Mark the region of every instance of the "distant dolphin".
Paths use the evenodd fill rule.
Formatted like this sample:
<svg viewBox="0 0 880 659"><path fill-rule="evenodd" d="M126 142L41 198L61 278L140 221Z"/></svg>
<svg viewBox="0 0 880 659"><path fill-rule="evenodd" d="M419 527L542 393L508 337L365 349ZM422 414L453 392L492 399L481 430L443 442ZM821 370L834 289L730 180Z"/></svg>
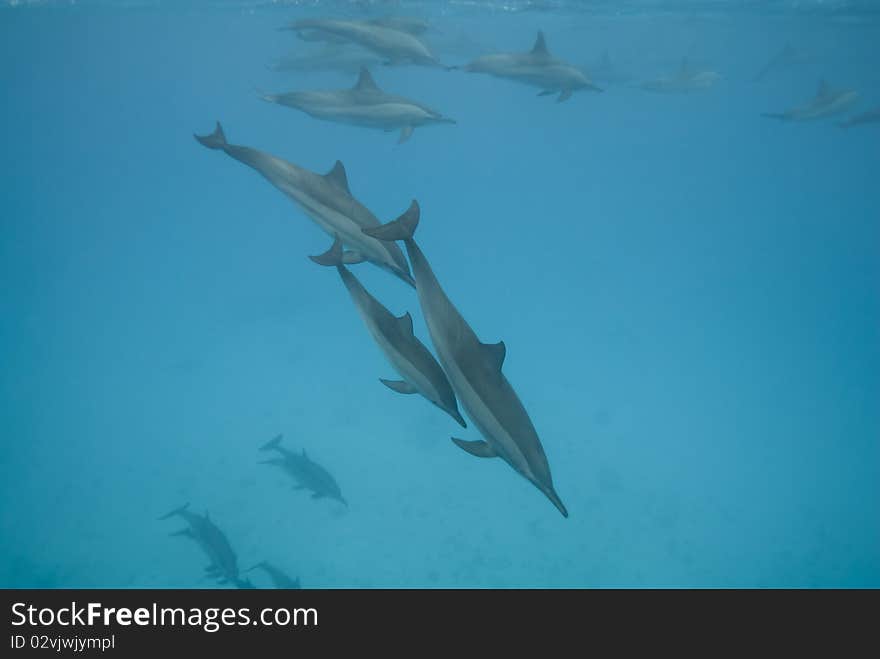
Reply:
<svg viewBox="0 0 880 659"><path fill-rule="evenodd" d="M721 79L721 75L715 71L694 69L690 64L688 58L683 58L679 69L676 73L643 82L638 86L647 91L662 93L685 93L703 90L711 87Z"/></svg>
<svg viewBox="0 0 880 659"><path fill-rule="evenodd" d="M389 64L414 64L430 66L442 66L424 43L417 37L412 34L396 29L366 22L334 19L302 19L292 23L286 28L301 33L313 34L316 30L358 45L379 55Z"/></svg>
<svg viewBox="0 0 880 659"><path fill-rule="evenodd" d="M804 55L795 49L791 44L787 42L782 49L773 56L761 69L755 76L753 82L761 82L771 73L781 68L789 66L798 62L803 61Z"/></svg>
<svg viewBox="0 0 880 659"><path fill-rule="evenodd" d="M165 520L175 516L180 516L188 523L187 527L170 535L175 536L182 536L192 539L204 552L211 562L205 570L207 575L216 579L221 584L232 583L241 588L247 588L252 587L248 581L240 579L236 556L226 536L209 518L207 512L202 516L188 511L188 503L162 516L158 520Z"/></svg>
<svg viewBox="0 0 880 659"><path fill-rule="evenodd" d="M500 53L485 55L477 58L462 68L463 71L488 74L497 77L510 79L525 83L542 89L540 96L558 93L557 102L566 101L576 90L604 91L595 86L583 72L574 66L552 56L548 51L543 32L539 30L533 49L526 53Z"/></svg>
<svg viewBox="0 0 880 659"><path fill-rule="evenodd" d="M298 454L290 451L280 445L283 435L278 435L260 448L261 451L276 450L281 457L262 461L262 464L269 464L281 467L286 472L297 482L295 490L306 489L312 491L312 499L330 498L338 501L348 506L335 479L326 469L309 458L304 449Z"/></svg>
<svg viewBox="0 0 880 659"><path fill-rule="evenodd" d="M835 90L823 79L819 84L816 94L810 101L800 106L778 113L764 113L760 116L792 122L821 119L837 115L847 111L859 100L859 94L856 90L845 89Z"/></svg>
<svg viewBox="0 0 880 659"><path fill-rule="evenodd" d="M270 70L278 72L337 72L345 74L357 74L361 68L380 64L383 60L373 53L353 46L328 44L319 50L309 53L296 53L283 56L268 66Z"/></svg>
<svg viewBox="0 0 880 659"><path fill-rule="evenodd" d="M249 572L255 569L262 569L270 578L273 584L276 589L301 589L300 579L291 579L288 575L278 568L266 561L262 561L245 571Z"/></svg>
<svg viewBox="0 0 880 659"><path fill-rule="evenodd" d="M856 115L838 124L842 127L847 128L860 125L880 122L880 106Z"/></svg>
<svg viewBox="0 0 880 659"><path fill-rule="evenodd" d="M306 91L277 94L263 94L262 98L267 101L300 110L313 117L329 121L389 131L400 129L399 143L406 141L416 127L434 124L455 124L455 120L446 117L426 106L401 96L387 94L378 87L369 71L362 66L356 84L350 89L327 91Z"/></svg>
<svg viewBox="0 0 880 659"><path fill-rule="evenodd" d="M344 166L339 160L326 175L316 174L272 155L249 147L230 145L227 141L221 125L218 121L212 134L203 136L195 135L196 140L207 148L221 150L234 159L253 168L265 177L270 183L289 197L332 238L337 235L352 249L346 256L346 263L355 263L366 260L392 273L410 285L415 286L407 262L400 249L369 237L361 232L361 228L379 226L380 222L372 213L351 195Z"/></svg>
<svg viewBox="0 0 880 659"><path fill-rule="evenodd" d="M411 207L398 219L379 228L363 229L367 233L383 240L403 240L413 268L420 305L441 363L463 407L486 441L468 441L452 438L459 447L477 457L501 457L519 473L543 492L566 518L569 514L554 488L548 462L539 438L525 409L502 371L506 350L504 343L483 344L443 291L423 253L414 240L414 233L419 221L420 209L415 200Z"/></svg>
<svg viewBox="0 0 880 659"><path fill-rule="evenodd" d="M309 257L318 265L335 266L358 311L374 340L397 372L402 377L402 381L379 380L393 391L404 394L418 393L456 420L462 427L466 427L466 423L459 413L456 398L444 372L431 353L414 334L412 318L408 312L397 318L367 291L360 282L344 265L342 245L338 237L331 248L323 255Z"/></svg>
<svg viewBox="0 0 880 659"><path fill-rule="evenodd" d="M366 25L378 26L392 29L407 33L415 36L419 36L428 30L430 26L425 20L411 17L389 15L363 21L350 21ZM330 43L344 43L348 39L319 29L314 30L302 29L297 32L299 37L306 41L324 41Z"/></svg>

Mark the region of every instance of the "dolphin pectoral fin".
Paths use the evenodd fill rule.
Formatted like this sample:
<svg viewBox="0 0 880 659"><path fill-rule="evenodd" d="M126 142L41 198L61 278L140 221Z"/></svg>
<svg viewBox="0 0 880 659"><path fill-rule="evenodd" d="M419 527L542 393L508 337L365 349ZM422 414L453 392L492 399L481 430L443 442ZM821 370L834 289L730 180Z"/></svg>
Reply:
<svg viewBox="0 0 880 659"><path fill-rule="evenodd" d="M405 142L410 138L413 133L414 129L412 126L406 126L401 129L400 136L398 140L398 144L401 144Z"/></svg>
<svg viewBox="0 0 880 659"><path fill-rule="evenodd" d="M536 95L540 97L551 95L557 93L553 90L543 90Z"/></svg>
<svg viewBox="0 0 880 659"><path fill-rule="evenodd" d="M413 394L417 393L417 389L412 385L405 381L397 381L382 379L379 380L386 386L396 392L403 394Z"/></svg>
<svg viewBox="0 0 880 659"><path fill-rule="evenodd" d="M561 92L558 97L556 102L559 103L563 102L567 100L572 97L572 92L569 88Z"/></svg>
<svg viewBox="0 0 880 659"><path fill-rule="evenodd" d="M453 437L451 438L454 443L465 451L477 457L485 458L498 457L498 455L491 447L488 443L482 440L468 441Z"/></svg>
<svg viewBox="0 0 880 659"><path fill-rule="evenodd" d="M354 250L346 250L342 256L342 262L347 265L358 264L366 261L366 257L358 251Z"/></svg>

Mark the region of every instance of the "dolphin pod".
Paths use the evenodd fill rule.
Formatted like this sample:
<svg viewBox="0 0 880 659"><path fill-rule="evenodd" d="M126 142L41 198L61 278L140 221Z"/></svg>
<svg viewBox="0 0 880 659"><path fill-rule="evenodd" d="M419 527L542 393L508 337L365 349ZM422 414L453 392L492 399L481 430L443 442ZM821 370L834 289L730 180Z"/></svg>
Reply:
<svg viewBox="0 0 880 659"><path fill-rule="evenodd" d="M366 67L361 67L357 81L351 89L324 91L306 91L277 94L263 94L262 98L267 101L299 110L317 119L388 131L400 130L400 144L408 139L416 127L434 124L455 124L455 121L424 105L404 97L386 93L379 88Z"/></svg>
<svg viewBox="0 0 880 659"><path fill-rule="evenodd" d="M452 438L459 447L476 457L500 457L547 496L565 518L569 513L554 488L548 462L538 435L522 403L502 371L506 348L503 342L492 344L482 343L442 289L424 254L415 241L414 234L419 221L420 208L414 200L410 207L400 218L379 228L363 229L369 235L388 241L403 240L414 271L419 302L438 356L463 407L486 441Z"/></svg>

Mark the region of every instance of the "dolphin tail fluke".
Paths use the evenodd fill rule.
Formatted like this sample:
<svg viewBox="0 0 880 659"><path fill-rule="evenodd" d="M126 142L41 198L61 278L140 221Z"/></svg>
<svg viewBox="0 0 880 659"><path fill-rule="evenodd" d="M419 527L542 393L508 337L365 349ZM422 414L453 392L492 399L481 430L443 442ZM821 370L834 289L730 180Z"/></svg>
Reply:
<svg viewBox="0 0 880 659"><path fill-rule="evenodd" d="M178 515L185 511L189 506L189 501L183 505L158 518L158 520L165 520L170 518L176 515Z"/></svg>
<svg viewBox="0 0 880 659"><path fill-rule="evenodd" d="M309 256L310 260L319 265L328 266L341 266L344 262L344 258L341 239L335 234L333 245L324 253L317 256Z"/></svg>
<svg viewBox="0 0 880 659"><path fill-rule="evenodd" d="M418 225L420 216L420 209L417 201L413 200L409 208L397 219L379 227L362 228L362 231L367 235L383 241L389 242L412 239Z"/></svg>
<svg viewBox="0 0 880 659"><path fill-rule="evenodd" d="M223 129L219 121L217 120L215 130L210 135L194 135L195 139L204 146L211 149L225 149L228 145Z"/></svg>
<svg viewBox="0 0 880 659"><path fill-rule="evenodd" d="M280 444L284 434L279 434L265 444L261 446L259 450L266 451L278 448Z"/></svg>

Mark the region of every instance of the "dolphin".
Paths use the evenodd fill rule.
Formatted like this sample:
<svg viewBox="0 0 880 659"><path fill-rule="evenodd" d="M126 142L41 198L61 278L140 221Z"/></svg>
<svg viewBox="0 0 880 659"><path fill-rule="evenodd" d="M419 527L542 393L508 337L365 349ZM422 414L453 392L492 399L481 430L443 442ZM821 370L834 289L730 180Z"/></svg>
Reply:
<svg viewBox="0 0 880 659"><path fill-rule="evenodd" d="M330 498L338 501L348 506L337 483L331 474L323 467L309 458L304 448L299 454L290 451L280 445L283 436L279 434L260 448L261 451L276 450L281 457L262 461L261 464L270 464L283 468L298 484L294 486L295 490L306 489L312 491L312 499Z"/></svg>
<svg viewBox="0 0 880 659"><path fill-rule="evenodd" d="M387 64L413 64L429 66L442 66L431 52L425 43L411 33L394 28L362 21L330 19L301 19L289 24L285 29L293 30L299 34L308 34L323 33L360 46L381 56Z"/></svg>
<svg viewBox="0 0 880 659"><path fill-rule="evenodd" d="M337 238L330 249L322 255L309 257L318 265L335 266L361 317L373 338L385 356L403 380L379 380L392 390L402 394L419 394L452 417L462 428L467 425L459 412L455 395L444 372L431 353L414 334L412 318L408 312L399 317L395 316L366 290L358 279L345 267L341 241Z"/></svg>
<svg viewBox="0 0 880 659"><path fill-rule="evenodd" d="M310 53L295 53L284 56L276 60L269 65L269 69L276 72L337 72L347 74L357 74L364 66L374 66L380 64L383 60L374 54L361 49L344 45L327 44L322 48Z"/></svg>
<svg viewBox="0 0 880 659"><path fill-rule="evenodd" d="M188 511L188 503L160 517L159 520L165 520L175 516L181 516L189 526L170 535L175 536L182 536L192 539L204 552L211 562L205 570L207 576L214 578L221 584L232 583L241 588L250 588L249 581L240 579L236 556L226 536L209 518L207 511L203 516Z"/></svg>
<svg viewBox="0 0 880 659"><path fill-rule="evenodd" d="M804 104L779 113L764 113L760 116L792 122L814 120L834 116L848 111L859 99L859 94L856 90L846 89L835 90L823 79L819 84L816 94L811 100Z"/></svg>
<svg viewBox="0 0 880 659"><path fill-rule="evenodd" d="M548 51L543 31L539 31L532 50L526 53L499 53L480 56L461 68L468 72L483 73L502 78L506 78L522 82L542 89L538 96L550 95L558 93L557 102L566 101L576 90L604 91L595 86L583 72L574 66L552 56Z"/></svg>
<svg viewBox="0 0 880 659"><path fill-rule="evenodd" d="M267 573L276 589L301 589L300 579L291 579L287 574L267 561L263 561L251 567L245 572L249 572L255 569L261 569Z"/></svg>
<svg viewBox="0 0 880 659"><path fill-rule="evenodd" d="M714 71L693 69L690 64L688 58L683 58L679 70L674 74L667 75L654 79L642 82L639 86L645 90L660 93L685 93L707 89L711 87L721 79L721 75Z"/></svg>
<svg viewBox="0 0 880 659"><path fill-rule="evenodd" d="M455 120L448 118L426 106L401 96L387 94L378 87L368 69L362 66L357 82L351 89L327 91L306 91L262 95L263 100L299 110L317 119L389 131L400 130L399 144L406 141L412 134L415 127L433 124L455 124Z"/></svg>
<svg viewBox="0 0 880 659"><path fill-rule="evenodd" d="M412 17L388 15L366 20L352 22L370 26L377 26L392 29L418 37L429 29L429 24L425 20ZM322 41L330 43L344 43L348 40L344 37L319 29L302 29L298 31L298 36L305 41Z"/></svg>
<svg viewBox="0 0 880 659"><path fill-rule="evenodd" d="M880 122L880 106L856 115L840 123L839 125L844 128L871 123L876 123Z"/></svg>
<svg viewBox="0 0 880 659"><path fill-rule="evenodd" d="M458 398L468 415L486 440L471 441L452 438L453 443L476 457L500 457L547 496L564 517L568 517L568 512L554 488L548 462L538 435L523 405L502 371L506 348L503 342L492 344L482 343L442 289L425 256L413 238L421 212L417 201L413 201L410 207L400 218L381 227L364 229L367 233L383 240L403 240L413 268L420 305L440 361Z"/></svg>
<svg viewBox="0 0 880 659"><path fill-rule="evenodd" d="M346 263L356 263L366 260L390 272L410 285L415 286L407 262L400 249L369 237L361 232L361 228L380 226L379 220L351 194L344 166L339 160L326 175L317 174L262 151L249 147L228 144L221 125L218 121L214 133L194 136L199 143L210 149L221 150L234 159L253 168L292 200L331 237L338 235L353 250L346 253Z"/></svg>

